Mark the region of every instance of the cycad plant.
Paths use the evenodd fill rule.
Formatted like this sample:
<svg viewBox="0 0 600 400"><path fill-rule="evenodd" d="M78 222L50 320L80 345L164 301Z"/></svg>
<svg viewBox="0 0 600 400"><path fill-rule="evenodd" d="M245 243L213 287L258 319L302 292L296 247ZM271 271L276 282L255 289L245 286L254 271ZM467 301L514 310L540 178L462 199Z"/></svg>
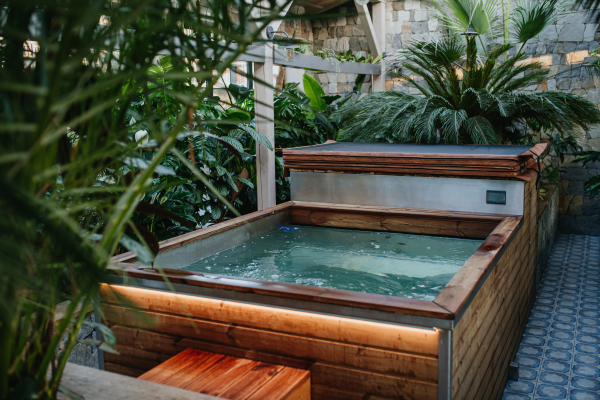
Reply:
<svg viewBox="0 0 600 400"><path fill-rule="evenodd" d="M189 168L194 180L207 183L206 176L174 144L195 122L195 113L216 81L238 55L259 36L256 26L262 26L277 17L285 2L266 1L178 0L20 0L0 2L0 206L2 213L0 220L0 399L54 399L59 391L62 372L86 313L74 318L77 306L86 311L93 302L111 256L119 245L146 254L144 234L129 220L157 174L171 174L172 170L162 164L168 153ZM159 91L167 92L184 105L168 118L136 114L129 104L136 101L140 107L149 107ZM138 126L150 126L155 149L150 159L140 158L138 144L133 135ZM171 54L172 70L150 72L157 58L165 54ZM54 325L55 306L65 300L72 300L61 323ZM100 340L94 344L110 350L109 344ZM68 333L68 339L60 345L61 335ZM127 228L132 236L122 235Z"/></svg>
<svg viewBox="0 0 600 400"><path fill-rule="evenodd" d="M453 35L448 38L434 42L413 42L401 56L397 65L400 69L399 76L421 93L416 95L393 91L373 93L341 109L339 113L343 126L338 140L434 143L517 144L529 138L528 122L544 125L550 123L562 134L568 134L575 128L587 130L591 124L600 123L600 113L595 105L585 99L568 93L550 92L522 93L523 89L540 84L546 79L548 72L541 63L525 63L526 56L521 50L502 63L497 60L514 46L507 44L490 49L488 58L480 60L475 39Z"/></svg>
<svg viewBox="0 0 600 400"><path fill-rule="evenodd" d="M437 17L448 31L452 33L463 33L470 27L479 34L477 39L479 50L485 53L490 45L501 42L505 44L512 43L522 45L557 21L560 16L568 12L568 8L573 2L563 0L432 0L434 6L437 10Z"/></svg>

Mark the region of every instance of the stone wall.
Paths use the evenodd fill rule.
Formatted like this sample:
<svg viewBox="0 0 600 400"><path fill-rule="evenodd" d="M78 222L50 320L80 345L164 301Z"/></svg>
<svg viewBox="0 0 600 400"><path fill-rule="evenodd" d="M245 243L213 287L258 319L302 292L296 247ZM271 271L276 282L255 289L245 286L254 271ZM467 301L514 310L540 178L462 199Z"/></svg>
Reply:
<svg viewBox="0 0 600 400"><path fill-rule="evenodd" d="M586 11L575 10L562 18L536 38L525 45L531 61L543 62L550 70L550 77L543 84L526 88L526 92L557 90L583 96L594 103L600 105L600 79L592 77L580 66L588 59L589 51L598 48L600 37L598 28ZM600 235L600 199L591 199L583 194L583 183L591 176L600 172L600 166L589 166L583 169L580 164L572 164L573 157L562 165L565 169L559 195L560 226L561 232ZM443 33L441 24L435 17L436 10L426 1L402 0L386 2L386 57L390 57L398 51L404 49L411 40L427 40L439 38ZM337 53L346 50L369 52L366 36L353 1L327 12L338 16L334 18L312 19L313 50L327 48ZM353 89L356 74L313 73L327 93L343 93ZM574 133L584 150L600 150L600 125L587 133ZM416 89L406 87L398 80L387 76L385 89L403 91L418 94ZM369 92L371 88L369 79L363 87L363 92ZM555 164L558 158L551 157Z"/></svg>
<svg viewBox="0 0 600 400"><path fill-rule="evenodd" d="M555 240L558 232L558 211L559 195L558 188L554 187L549 191L550 196L543 201L539 201L538 205L537 248L537 260L535 281L536 291L542 275L547 265L552 249Z"/></svg>
<svg viewBox="0 0 600 400"><path fill-rule="evenodd" d="M83 343L76 343L68 357L68 362L98 369L99 367L99 355L97 349ZM77 340L83 340L90 339L97 340L96 331L88 325L83 325L80 330L77 336ZM85 320L90 323L95 323L95 318L94 313L90 313L86 316ZM59 354L60 350L68 340L68 335L64 334L61 341L61 346L59 346Z"/></svg>
<svg viewBox="0 0 600 400"><path fill-rule="evenodd" d="M559 232L566 233L592 235L600 236L600 198L590 199L589 196L584 194L584 183L589 179L594 176L600 175L600 163L589 164L584 167L579 163L573 163L574 156L567 156L562 166L565 167L561 175L561 180L559 188Z"/></svg>

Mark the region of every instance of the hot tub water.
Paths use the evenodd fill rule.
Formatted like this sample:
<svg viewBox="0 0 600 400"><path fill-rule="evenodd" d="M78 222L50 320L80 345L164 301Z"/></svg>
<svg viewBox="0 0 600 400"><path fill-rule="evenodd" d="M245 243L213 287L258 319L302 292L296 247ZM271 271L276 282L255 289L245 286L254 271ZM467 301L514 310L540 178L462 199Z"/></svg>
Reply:
<svg viewBox="0 0 600 400"><path fill-rule="evenodd" d="M450 238L394 233L292 225L271 232L258 239L241 244L232 248L196 261L183 269L192 271L277 282L281 282L429 300L433 300L452 277L483 242L479 240Z"/></svg>

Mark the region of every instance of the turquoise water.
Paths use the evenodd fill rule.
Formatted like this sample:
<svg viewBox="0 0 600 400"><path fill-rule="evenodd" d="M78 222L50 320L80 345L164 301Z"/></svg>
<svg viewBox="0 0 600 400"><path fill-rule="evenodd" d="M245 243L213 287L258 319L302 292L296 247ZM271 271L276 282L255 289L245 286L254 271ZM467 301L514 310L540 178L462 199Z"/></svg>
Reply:
<svg viewBox="0 0 600 400"><path fill-rule="evenodd" d="M290 226L280 228L261 237L197 261L182 269L192 271L254 279L314 286L429 300L433 300L452 277L481 244L482 240L463 239L404 234L306 226Z"/></svg>

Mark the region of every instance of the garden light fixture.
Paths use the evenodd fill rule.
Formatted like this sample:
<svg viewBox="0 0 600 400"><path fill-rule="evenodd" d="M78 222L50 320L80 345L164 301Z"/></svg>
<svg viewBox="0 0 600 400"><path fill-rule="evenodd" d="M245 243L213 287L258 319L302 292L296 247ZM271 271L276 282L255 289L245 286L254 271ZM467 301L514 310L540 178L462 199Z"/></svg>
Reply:
<svg viewBox="0 0 600 400"><path fill-rule="evenodd" d="M480 34L476 31L474 29L470 24L468 28L465 32L461 33L461 35L469 37L471 37L479 35Z"/></svg>
<svg viewBox="0 0 600 400"><path fill-rule="evenodd" d="M286 57L285 57L287 61L292 61L294 57L294 49L298 48L298 46L297 45L287 44L288 45L279 45L279 48L286 50ZM271 26L267 26L266 31L266 35L268 39L273 39L275 34L279 33L280 34L285 34L287 39L288 44L289 43L289 35L284 31L275 31L273 27Z"/></svg>

